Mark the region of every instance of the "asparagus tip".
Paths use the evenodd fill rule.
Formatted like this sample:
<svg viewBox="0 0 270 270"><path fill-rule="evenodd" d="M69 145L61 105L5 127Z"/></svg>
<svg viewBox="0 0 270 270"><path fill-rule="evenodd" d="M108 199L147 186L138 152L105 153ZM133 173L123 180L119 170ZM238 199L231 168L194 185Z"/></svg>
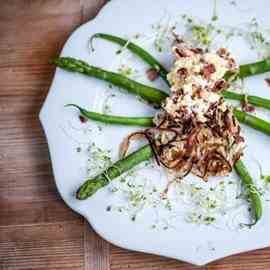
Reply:
<svg viewBox="0 0 270 270"><path fill-rule="evenodd" d="M57 64L59 60L59 57L56 57L52 59L51 58L50 63L55 64Z"/></svg>
<svg viewBox="0 0 270 270"><path fill-rule="evenodd" d="M85 199L82 195L81 197L80 190L80 188L76 193L76 199L81 200L85 200L86 198Z"/></svg>
<svg viewBox="0 0 270 270"><path fill-rule="evenodd" d="M60 57L55 57L49 60L49 64L55 65L58 66L59 61Z"/></svg>

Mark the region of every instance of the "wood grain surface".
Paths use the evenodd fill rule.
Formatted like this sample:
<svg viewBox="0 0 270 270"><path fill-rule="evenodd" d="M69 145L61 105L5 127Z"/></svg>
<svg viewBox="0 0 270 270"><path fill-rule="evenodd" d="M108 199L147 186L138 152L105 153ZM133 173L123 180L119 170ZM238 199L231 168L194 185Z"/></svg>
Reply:
<svg viewBox="0 0 270 270"><path fill-rule="evenodd" d="M49 60L58 54L69 34L81 24L96 15L106 0L1 0L0 4L0 266L0 270L31 269L53 269L118 270L122 269L139 270L190 270L194 269L223 270L270 270L270 248L230 257L208 265L204 267L197 267L177 261L156 256L127 251L109 244L96 235L86 221L66 207L58 194L54 183L46 141L38 119L38 113L44 100L51 82L54 71L54 67L49 64Z"/></svg>

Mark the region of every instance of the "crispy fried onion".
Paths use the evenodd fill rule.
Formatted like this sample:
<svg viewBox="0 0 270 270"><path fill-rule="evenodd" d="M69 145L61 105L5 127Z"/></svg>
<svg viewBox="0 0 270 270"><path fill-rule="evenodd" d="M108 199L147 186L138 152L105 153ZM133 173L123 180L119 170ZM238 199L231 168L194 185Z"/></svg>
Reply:
<svg viewBox="0 0 270 270"><path fill-rule="evenodd" d="M120 145L119 150L119 158L121 159L125 157L128 151L128 150L130 143L131 140L136 140L141 139L145 137L144 131L140 132L135 132L130 134L126 137L124 139Z"/></svg>
<svg viewBox="0 0 270 270"><path fill-rule="evenodd" d="M216 108L208 114L208 121L204 123L199 123L192 119L179 123L172 120L166 114L161 113L157 121L158 126L130 134L123 142L121 146L121 157L125 157L131 140L145 138L149 143L153 151L157 163L162 165L175 173L178 178L183 178L191 172L206 181L209 176L224 176L230 173L235 162L241 157L243 149L243 138L240 134L240 128L238 123L233 115L231 110L229 109L224 112Z"/></svg>

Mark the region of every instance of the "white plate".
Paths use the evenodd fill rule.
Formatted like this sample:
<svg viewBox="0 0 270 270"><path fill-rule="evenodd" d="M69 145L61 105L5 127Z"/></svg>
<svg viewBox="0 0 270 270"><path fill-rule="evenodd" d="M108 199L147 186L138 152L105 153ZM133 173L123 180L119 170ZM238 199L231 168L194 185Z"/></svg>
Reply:
<svg viewBox="0 0 270 270"><path fill-rule="evenodd" d="M96 111L100 111L108 90L107 84L91 78L57 69L54 79L47 98L40 113L40 118L47 136L56 184L60 194L69 207L84 216L99 235L113 244L129 249L171 257L198 265L202 265L217 259L233 254L265 247L270 245L270 235L268 231L270 224L270 217L269 206L265 203L263 219L253 229L236 230L222 229L204 225L200 226L188 224L184 219L180 220L176 229L156 230L149 229L150 217L146 211L134 222L126 215L106 211L107 206L115 201L115 196L111 195L107 187L97 193L87 201L79 201L74 197L75 192L85 179L84 171L85 155L76 153L76 147L83 142L95 141L97 145L111 149L113 159L117 160L117 153L119 144L125 135L137 128L116 127L105 126L100 133L93 122L93 131L81 132L81 125L77 120L77 114L75 110L63 107L68 103L75 103ZM174 20L181 14L193 15L204 20L211 18L213 11L213 1L186 0L113 0L106 5L95 19L78 28L70 37L66 43L61 55L79 58L98 66L112 70L118 63L119 59L115 53L117 46L105 41L95 40L96 53L89 53L88 40L91 35L97 32L111 33L122 36L130 36L137 32L147 34L153 32L151 24L158 22L161 18L170 17ZM218 1L217 9L220 22L224 25L239 26L255 17L264 25L269 26L269 1L263 0L236 1L237 7L230 1ZM269 156L267 149L270 144L268 137L245 127L245 133L248 140L248 148L245 154L245 160L254 177L258 177L258 171L253 159L255 155L266 169ZM121 92L113 101L112 107L114 114L129 115L152 115L154 110L130 96ZM231 47L239 62L244 63L256 60L256 55L250 51L246 45L236 40ZM247 80L247 85L251 92L261 96L270 97L270 92L263 80L267 75L262 75ZM170 53L164 54L152 51L168 68L172 60ZM147 67L138 60L136 66L144 71ZM146 48L154 39L144 40L143 44ZM155 85L165 88L164 82L158 81ZM155 174L151 180L155 181ZM143 79L138 79L147 82Z"/></svg>

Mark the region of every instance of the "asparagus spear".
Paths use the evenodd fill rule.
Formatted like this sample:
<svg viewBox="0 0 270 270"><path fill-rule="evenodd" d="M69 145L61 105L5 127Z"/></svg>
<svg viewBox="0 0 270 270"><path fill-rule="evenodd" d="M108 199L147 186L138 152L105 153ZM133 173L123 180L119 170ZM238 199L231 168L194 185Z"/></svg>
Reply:
<svg viewBox="0 0 270 270"><path fill-rule="evenodd" d="M243 78L264 73L270 71L270 59L266 59L261 61L260 61L243 65L240 65L240 71L238 75L239 78Z"/></svg>
<svg viewBox="0 0 270 270"><path fill-rule="evenodd" d="M83 200L93 195L97 191L103 187L109 184L110 181L139 164L140 163L147 160L151 158L153 154L150 146L148 145L143 146L143 147L127 156L127 157L123 159L118 161L99 175L93 179L89 179L81 186L77 192L76 196L78 200Z"/></svg>
<svg viewBox="0 0 270 270"><path fill-rule="evenodd" d="M233 100L237 100L241 102L245 102L246 101L250 104L255 105L253 106L265 108L270 110L270 100L256 96L239 94L234 92L228 91L224 91L221 93L224 98Z"/></svg>
<svg viewBox="0 0 270 270"><path fill-rule="evenodd" d="M255 219L255 221L252 225L256 224L261 217L262 215L263 210L262 208L262 204L261 200L260 195L254 183L253 184L253 180L243 162L244 161L239 160L235 163L234 167L236 171L240 177L242 181L246 187L249 193L249 196L253 207Z"/></svg>
<svg viewBox="0 0 270 270"><path fill-rule="evenodd" d="M55 58L53 61L54 64L68 71L77 72L109 82L115 85L125 89L129 92L137 95L141 97L147 101L154 104L159 104L161 100L163 100L168 95L161 90L148 86L144 85L114 72L106 71L100 68L92 66L83 61L79 60L69 57L62 57L58 58Z"/></svg>
<svg viewBox="0 0 270 270"><path fill-rule="evenodd" d="M247 125L251 127L268 135L270 135L270 123L264 120L247 113L241 111L236 109L234 109L234 114L238 121Z"/></svg>
<svg viewBox="0 0 270 270"><path fill-rule="evenodd" d="M242 65L240 65L240 67L239 71L237 74L229 72L226 73L224 77L227 80L231 78L233 79L233 80L238 78L242 79L250 76L257 75L270 71L270 59L267 59L256 62Z"/></svg>

